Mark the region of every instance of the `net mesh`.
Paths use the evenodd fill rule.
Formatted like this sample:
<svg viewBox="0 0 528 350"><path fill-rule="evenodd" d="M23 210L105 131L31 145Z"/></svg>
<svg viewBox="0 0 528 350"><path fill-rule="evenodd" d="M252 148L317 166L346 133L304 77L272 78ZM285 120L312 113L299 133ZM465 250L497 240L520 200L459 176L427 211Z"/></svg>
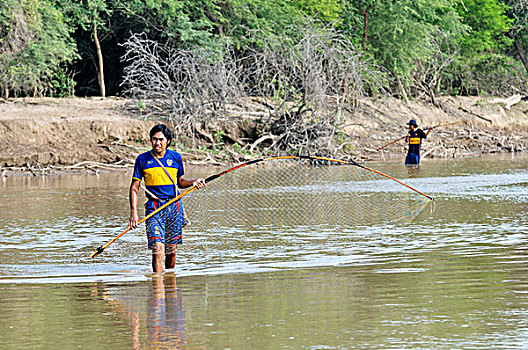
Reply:
<svg viewBox="0 0 528 350"><path fill-rule="evenodd" d="M392 180L354 165L345 165L328 161L315 161L308 159L279 159L265 161L245 166L211 181L205 189L197 191L183 198L186 214L192 223L185 232L247 232L292 230L299 227L344 229L359 226L368 226L412 220L427 207L431 200Z"/></svg>

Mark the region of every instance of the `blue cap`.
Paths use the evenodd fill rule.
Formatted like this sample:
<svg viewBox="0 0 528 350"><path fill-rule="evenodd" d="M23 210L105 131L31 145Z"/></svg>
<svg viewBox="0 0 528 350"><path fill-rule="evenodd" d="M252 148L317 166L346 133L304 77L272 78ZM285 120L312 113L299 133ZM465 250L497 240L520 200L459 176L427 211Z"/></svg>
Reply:
<svg viewBox="0 0 528 350"><path fill-rule="evenodd" d="M416 121L416 120L411 119L407 124L407 125L411 125L418 126L417 122Z"/></svg>

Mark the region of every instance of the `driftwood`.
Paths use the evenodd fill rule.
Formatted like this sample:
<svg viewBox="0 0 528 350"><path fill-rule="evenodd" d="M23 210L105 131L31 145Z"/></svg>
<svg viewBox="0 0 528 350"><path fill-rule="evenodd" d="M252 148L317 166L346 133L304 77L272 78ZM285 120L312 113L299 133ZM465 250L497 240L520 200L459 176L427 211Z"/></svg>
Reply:
<svg viewBox="0 0 528 350"><path fill-rule="evenodd" d="M440 148L440 146L436 146L434 147L433 147L422 154L421 157L424 158L431 153L436 150Z"/></svg>
<svg viewBox="0 0 528 350"><path fill-rule="evenodd" d="M505 109L510 110L512 106L520 102L525 96L521 95L514 95L512 96L504 99L498 98L493 99L489 101L489 103L498 104L503 104Z"/></svg>
<svg viewBox="0 0 528 350"><path fill-rule="evenodd" d="M134 163L126 163L122 160L115 163L102 163L90 161L85 161L70 165L58 166L54 165L50 165L43 167L38 163L31 164L29 163L22 167L4 167L1 177L7 176L8 172L27 172L33 176L42 175L50 175L58 172L58 173L83 170L90 170L97 173L101 170L110 170L108 171L124 170L133 167Z"/></svg>
<svg viewBox="0 0 528 350"><path fill-rule="evenodd" d="M491 124L493 123L492 120L489 119L471 111L461 106L458 107L458 108L466 113L470 114L478 118L486 121L490 123Z"/></svg>
<svg viewBox="0 0 528 350"><path fill-rule="evenodd" d="M249 150L252 153L256 147L260 145L263 141L270 140L275 141L273 140L277 139L277 136L269 134L265 135L264 135L257 139L251 146Z"/></svg>

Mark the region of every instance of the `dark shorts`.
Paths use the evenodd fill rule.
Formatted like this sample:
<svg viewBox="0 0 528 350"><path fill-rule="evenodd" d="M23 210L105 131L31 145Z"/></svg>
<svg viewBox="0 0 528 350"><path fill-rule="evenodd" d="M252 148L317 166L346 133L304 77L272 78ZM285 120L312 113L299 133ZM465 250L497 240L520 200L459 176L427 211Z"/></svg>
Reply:
<svg viewBox="0 0 528 350"><path fill-rule="evenodd" d="M154 243L159 242L166 245L182 244L182 224L184 216L183 206L181 200L178 200L163 209L150 218L146 220L146 230L148 241L148 248L153 250ZM165 204L165 202L152 201L148 201L145 205L146 210L144 215L148 215L155 210Z"/></svg>
<svg viewBox="0 0 528 350"><path fill-rule="evenodd" d="M419 164L420 159L420 155L413 153L408 153L405 162L405 164Z"/></svg>

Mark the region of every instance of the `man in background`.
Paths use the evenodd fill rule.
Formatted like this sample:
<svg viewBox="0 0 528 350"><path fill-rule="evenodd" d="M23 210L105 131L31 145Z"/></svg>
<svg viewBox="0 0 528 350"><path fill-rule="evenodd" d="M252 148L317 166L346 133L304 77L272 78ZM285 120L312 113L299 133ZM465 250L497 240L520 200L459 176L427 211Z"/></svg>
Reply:
<svg viewBox="0 0 528 350"><path fill-rule="evenodd" d="M419 165L420 159L420 154L422 139L425 139L433 128L431 126L426 133L423 130L419 129L416 120L411 120L406 124L409 126L409 130L408 134L404 140L409 144L408 151L405 162L406 165Z"/></svg>

